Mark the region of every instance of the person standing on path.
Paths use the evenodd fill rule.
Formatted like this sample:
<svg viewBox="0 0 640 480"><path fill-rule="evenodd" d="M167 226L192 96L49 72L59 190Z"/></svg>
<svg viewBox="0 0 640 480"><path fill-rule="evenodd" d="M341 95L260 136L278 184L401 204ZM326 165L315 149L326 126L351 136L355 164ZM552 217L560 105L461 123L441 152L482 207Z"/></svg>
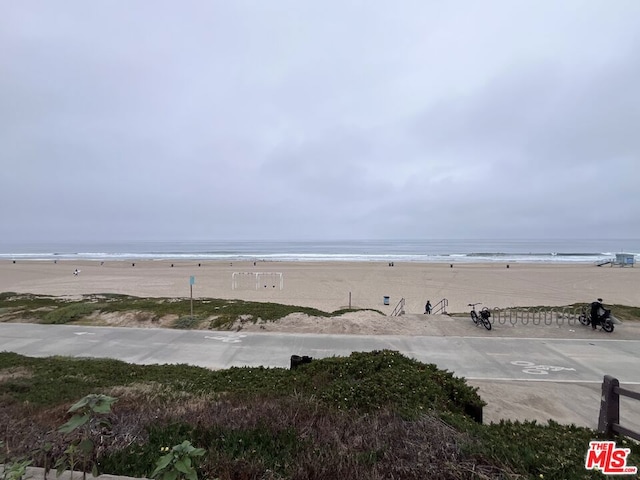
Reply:
<svg viewBox="0 0 640 480"><path fill-rule="evenodd" d="M602 302L602 298L598 298L597 301L592 302L591 307L591 321L592 329L595 330L597 325L600 320L600 309L604 309Z"/></svg>

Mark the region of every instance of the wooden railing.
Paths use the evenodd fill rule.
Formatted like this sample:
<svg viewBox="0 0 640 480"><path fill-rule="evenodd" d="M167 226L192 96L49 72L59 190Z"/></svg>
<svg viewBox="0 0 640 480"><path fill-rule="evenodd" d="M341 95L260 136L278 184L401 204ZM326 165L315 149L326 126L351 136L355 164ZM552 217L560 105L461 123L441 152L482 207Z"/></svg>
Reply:
<svg viewBox="0 0 640 480"><path fill-rule="evenodd" d="M615 433L629 437L634 439L640 441L640 432L633 431L620 425L620 396L631 398L636 400L640 400L640 393L620 387L618 379L605 374L602 386L602 393L599 417L598 426L598 430L611 438Z"/></svg>

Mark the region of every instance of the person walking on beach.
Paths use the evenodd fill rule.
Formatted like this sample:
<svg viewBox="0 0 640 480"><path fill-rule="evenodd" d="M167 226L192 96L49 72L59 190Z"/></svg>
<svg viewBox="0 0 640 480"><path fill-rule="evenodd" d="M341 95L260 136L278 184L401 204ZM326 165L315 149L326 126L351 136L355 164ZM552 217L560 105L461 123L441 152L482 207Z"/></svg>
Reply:
<svg viewBox="0 0 640 480"><path fill-rule="evenodd" d="M598 298L598 300L591 303L591 321L592 329L596 330L596 327L600 320L600 309L604 309L602 302L602 298Z"/></svg>
<svg viewBox="0 0 640 480"><path fill-rule="evenodd" d="M428 300L425 306L425 314L431 314L431 311L432 307L430 301L431 300Z"/></svg>

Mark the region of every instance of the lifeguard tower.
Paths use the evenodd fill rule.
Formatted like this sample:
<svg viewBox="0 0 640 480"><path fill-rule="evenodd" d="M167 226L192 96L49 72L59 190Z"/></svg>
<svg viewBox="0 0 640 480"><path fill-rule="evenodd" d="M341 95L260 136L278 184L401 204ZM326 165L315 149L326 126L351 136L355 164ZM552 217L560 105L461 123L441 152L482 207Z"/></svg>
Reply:
<svg viewBox="0 0 640 480"><path fill-rule="evenodd" d="M633 267L635 263L635 255L626 253L617 253L614 261L611 265L616 265L622 267L626 267L628 266Z"/></svg>

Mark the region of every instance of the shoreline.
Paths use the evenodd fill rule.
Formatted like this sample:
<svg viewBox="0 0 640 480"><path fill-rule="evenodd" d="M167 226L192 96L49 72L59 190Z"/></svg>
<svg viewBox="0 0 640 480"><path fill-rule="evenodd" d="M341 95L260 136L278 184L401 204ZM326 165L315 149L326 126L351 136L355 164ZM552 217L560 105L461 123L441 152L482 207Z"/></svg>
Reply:
<svg viewBox="0 0 640 480"><path fill-rule="evenodd" d="M560 260L586 262L614 257L618 253L626 252L634 255L640 261L640 238L560 239L556 238L464 239L459 238L439 239L362 239L313 239L267 240L244 239L226 240L180 240L86 241L0 241L0 260L35 258L47 260L61 259L134 260L153 259L215 261L253 261L257 260L292 261L302 260L327 261L397 261L441 262L446 263L459 260L487 262L497 261L554 262Z"/></svg>
<svg viewBox="0 0 640 480"><path fill-rule="evenodd" d="M598 297L603 298L605 304L640 306L640 268L599 267L585 263L508 263L466 263L445 264L441 263L396 262L392 265L382 262L254 261L209 261L175 260L110 261L94 260L22 261L0 260L0 292L32 293L59 296L102 293L118 293L141 297L190 297L190 276L194 277L193 298L216 298L278 303L315 308L329 312L348 307L351 297L351 307L375 309L389 315L401 299L405 300L405 313L423 313L427 299L434 305L442 299L448 299L447 312L466 312L468 303L482 302L484 306L495 308L569 305L574 303L589 302Z"/></svg>
<svg viewBox="0 0 640 480"><path fill-rule="evenodd" d="M505 259L495 257L495 261L484 258L472 260L477 257L470 256L456 257L450 259L404 260L395 258L383 259L331 259L327 258L315 259L268 259L257 257L232 257L225 259L216 259L196 257L164 257L152 258L146 257L90 258L81 257L77 258L62 257L58 258L9 258L5 257L0 259L0 265L7 263L15 264L24 262L35 263L60 263L64 262L93 263L129 263L133 262L146 263L196 263L207 264L211 265L229 263L236 263L241 264L254 262L264 264L295 264L299 263L310 264L339 264L343 263L364 264L387 264L392 263L396 264L443 265L503 265L509 264L520 265L554 265L597 266L592 260L539 260L539 261L509 258ZM615 268L620 266L607 264L603 266Z"/></svg>

